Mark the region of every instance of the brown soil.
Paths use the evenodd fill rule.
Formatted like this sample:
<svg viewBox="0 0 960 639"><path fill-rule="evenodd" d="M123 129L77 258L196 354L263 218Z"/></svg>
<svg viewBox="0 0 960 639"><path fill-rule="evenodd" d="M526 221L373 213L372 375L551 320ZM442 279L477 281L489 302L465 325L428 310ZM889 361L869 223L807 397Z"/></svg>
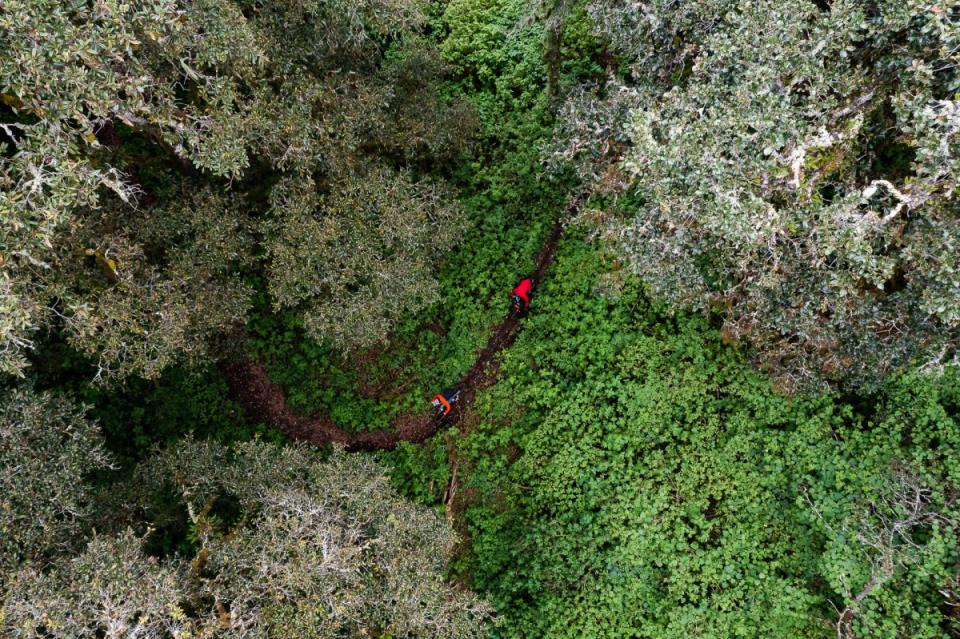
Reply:
<svg viewBox="0 0 960 639"><path fill-rule="evenodd" d="M329 417L321 415L307 416L298 415L287 406L283 390L270 381L264 364L257 361L224 362L221 367L234 395L244 407L249 419L262 422L283 432L294 440L312 443L316 445L341 444L349 450L392 450L401 440L416 443L425 441L444 427L461 424L462 411L472 404L478 391L495 383L499 367L496 356L515 341L518 334L519 322L508 315L498 326L470 369L457 386L462 393L449 416L440 420L431 414L403 413L394 420L392 430L362 433L349 432L336 425ZM557 222L537 258L533 278L536 286L540 285L549 267L563 230L562 222ZM579 197L571 206L571 210L577 207Z"/></svg>

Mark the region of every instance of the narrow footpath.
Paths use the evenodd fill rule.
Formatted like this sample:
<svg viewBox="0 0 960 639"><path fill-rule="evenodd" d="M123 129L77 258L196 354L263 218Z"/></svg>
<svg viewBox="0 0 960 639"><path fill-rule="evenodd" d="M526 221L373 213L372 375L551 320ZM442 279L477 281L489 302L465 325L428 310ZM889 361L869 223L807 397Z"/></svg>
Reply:
<svg viewBox="0 0 960 639"><path fill-rule="evenodd" d="M252 360L225 362L221 365L235 399L242 404L250 421L262 422L283 432L292 439L317 445L340 444L353 451L392 450L401 440L416 443L425 441L440 430L460 423L463 411L472 404L478 392L494 383L497 377L499 365L497 355L515 342L520 327L518 320L508 315L496 328L475 362L457 386L461 391L458 407L442 420L429 413L403 413L394 420L392 430L386 431L354 433L344 430L325 415L304 416L296 413L287 406L283 390L269 380L266 368L261 362ZM550 265L563 230L563 220L556 223L537 257L532 277L539 287ZM567 211L568 215L579 207L580 197L572 202Z"/></svg>

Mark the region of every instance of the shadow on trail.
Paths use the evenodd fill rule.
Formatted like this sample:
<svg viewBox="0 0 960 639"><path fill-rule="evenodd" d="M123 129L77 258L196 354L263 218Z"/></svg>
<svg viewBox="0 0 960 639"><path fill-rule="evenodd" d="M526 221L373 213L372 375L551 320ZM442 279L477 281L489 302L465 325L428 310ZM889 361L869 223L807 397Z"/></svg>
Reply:
<svg viewBox="0 0 960 639"><path fill-rule="evenodd" d="M260 361L223 362L221 366L235 398L243 405L249 419L262 422L283 432L294 440L312 443L316 445L341 444L349 450L391 450L401 441L417 443L423 442L444 428L459 424L465 408L472 404L478 391L495 383L499 367L496 355L513 344L519 332L518 320L508 315L497 327L473 365L457 385L462 392L456 409L446 418L441 419L429 414L406 412L393 419L393 430L357 433L345 431L325 415L304 416L297 414L287 406L283 390L269 380L265 366ZM537 257L533 277L539 288L550 265L563 230L563 221L558 221ZM568 213L578 207L578 197L568 209Z"/></svg>

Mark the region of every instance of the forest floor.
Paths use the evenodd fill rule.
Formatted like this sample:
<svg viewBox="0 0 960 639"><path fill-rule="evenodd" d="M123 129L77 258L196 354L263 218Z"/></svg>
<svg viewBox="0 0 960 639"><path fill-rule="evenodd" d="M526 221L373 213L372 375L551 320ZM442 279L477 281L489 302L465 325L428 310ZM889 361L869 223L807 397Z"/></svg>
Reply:
<svg viewBox="0 0 960 639"><path fill-rule="evenodd" d="M248 419L261 422L282 432L292 439L317 445L340 444L351 450L392 450L401 441L419 443L428 439L441 429L461 424L464 410L471 407L477 392L495 383L499 369L498 354L513 344L521 327L519 320L508 315L495 329L474 363L455 388L460 388L460 398L450 415L440 419L434 415L409 411L401 414L393 420L392 429L374 432L350 432L339 426L328 415L318 414L310 416L299 415L288 407L283 389L270 381L266 368L262 362L254 360L226 361L221 366L233 395L244 408ZM541 283L549 268L563 230L564 220L579 207L581 198L577 197L570 204L563 219L557 221L536 259L534 272L531 276L538 287Z"/></svg>

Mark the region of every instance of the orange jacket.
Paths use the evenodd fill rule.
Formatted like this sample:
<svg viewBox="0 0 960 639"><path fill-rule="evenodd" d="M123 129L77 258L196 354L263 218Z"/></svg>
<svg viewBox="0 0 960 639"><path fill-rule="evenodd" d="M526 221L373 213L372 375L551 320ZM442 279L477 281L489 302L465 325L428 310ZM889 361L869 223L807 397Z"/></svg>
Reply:
<svg viewBox="0 0 960 639"><path fill-rule="evenodd" d="M451 405L449 401L445 398L443 394L438 394L433 397L431 401L434 405L439 407L442 406L442 415L448 415L451 409Z"/></svg>

